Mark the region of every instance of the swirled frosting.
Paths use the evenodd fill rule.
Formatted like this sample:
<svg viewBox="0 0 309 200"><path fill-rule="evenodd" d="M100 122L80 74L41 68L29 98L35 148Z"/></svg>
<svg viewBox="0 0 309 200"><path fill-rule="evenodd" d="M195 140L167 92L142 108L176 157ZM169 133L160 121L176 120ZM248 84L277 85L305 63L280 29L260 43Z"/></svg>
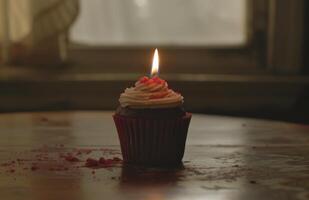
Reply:
<svg viewBox="0 0 309 200"><path fill-rule="evenodd" d="M143 77L135 83L135 87L131 87L126 89L120 96L119 100L121 107L140 108L170 108L179 106L183 104L183 97L181 94L177 93L172 90L168 88L167 82L157 77L151 78Z"/></svg>

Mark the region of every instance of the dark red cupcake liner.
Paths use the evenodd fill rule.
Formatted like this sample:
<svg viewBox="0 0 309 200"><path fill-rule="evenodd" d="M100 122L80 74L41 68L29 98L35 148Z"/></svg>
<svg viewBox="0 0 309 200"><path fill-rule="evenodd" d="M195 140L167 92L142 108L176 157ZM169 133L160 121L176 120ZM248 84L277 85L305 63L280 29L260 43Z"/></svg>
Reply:
<svg viewBox="0 0 309 200"><path fill-rule="evenodd" d="M154 119L131 117L123 116L116 114L113 116L117 130L120 142L123 159L124 162L134 164L158 166L167 165L175 165L180 164L184 154L186 138L192 114L186 113L187 114L183 117L172 119Z"/></svg>

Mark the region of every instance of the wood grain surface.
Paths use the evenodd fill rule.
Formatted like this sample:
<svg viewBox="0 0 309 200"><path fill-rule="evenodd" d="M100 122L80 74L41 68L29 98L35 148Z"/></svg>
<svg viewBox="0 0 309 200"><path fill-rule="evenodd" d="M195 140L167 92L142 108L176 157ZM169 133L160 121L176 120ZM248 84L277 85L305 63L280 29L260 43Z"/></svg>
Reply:
<svg viewBox="0 0 309 200"><path fill-rule="evenodd" d="M0 114L0 199L11 200L43 200L75 199L79 200L88 199L147 199L151 200L176 199L278 199L309 199L309 126L285 123L281 122L194 114L190 126L183 165L173 169L167 169L147 168L124 165L118 162L98 167L86 167L86 159L91 158L95 159L121 157L118 139L112 119L112 112L49 112ZM76 162L67 158L69 156L77 158Z"/></svg>

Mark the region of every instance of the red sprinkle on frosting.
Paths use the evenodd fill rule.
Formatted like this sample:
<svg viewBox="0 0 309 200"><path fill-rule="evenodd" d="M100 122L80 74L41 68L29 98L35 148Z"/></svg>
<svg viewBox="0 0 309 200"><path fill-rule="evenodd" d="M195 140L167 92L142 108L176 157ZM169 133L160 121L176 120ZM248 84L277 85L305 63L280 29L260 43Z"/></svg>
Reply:
<svg viewBox="0 0 309 200"><path fill-rule="evenodd" d="M151 78L153 79L155 83L162 84L166 83L165 82L164 80L159 78L160 77L153 77L155 78Z"/></svg>
<svg viewBox="0 0 309 200"><path fill-rule="evenodd" d="M152 78L149 78L145 76L143 78L142 76L139 80L140 83L149 85L150 84L156 83L157 84L164 84L166 81L162 79L161 79L158 77L157 76Z"/></svg>
<svg viewBox="0 0 309 200"><path fill-rule="evenodd" d="M150 84L154 83L154 80L153 79L149 79L146 83L146 84Z"/></svg>
<svg viewBox="0 0 309 200"><path fill-rule="evenodd" d="M141 77L139 80L140 83L145 83L150 79L148 77L144 76L145 77Z"/></svg>

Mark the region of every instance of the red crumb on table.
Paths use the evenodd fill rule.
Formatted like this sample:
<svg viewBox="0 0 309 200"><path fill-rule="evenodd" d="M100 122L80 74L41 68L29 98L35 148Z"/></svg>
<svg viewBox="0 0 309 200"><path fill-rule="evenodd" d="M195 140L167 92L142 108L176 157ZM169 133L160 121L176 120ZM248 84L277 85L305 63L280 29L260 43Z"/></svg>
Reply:
<svg viewBox="0 0 309 200"><path fill-rule="evenodd" d="M87 154L89 154L93 151L91 150L86 150L85 153Z"/></svg>
<svg viewBox="0 0 309 200"><path fill-rule="evenodd" d="M120 162L123 160L119 159L121 158L115 157L112 159L106 159L103 157L102 157L98 160L91 158L89 158L86 160L85 167L94 168L106 168L114 166L116 164L122 163Z"/></svg>
<svg viewBox="0 0 309 200"><path fill-rule="evenodd" d="M115 157L114 156L113 161L121 162L123 160L119 159L121 158Z"/></svg>
<svg viewBox="0 0 309 200"><path fill-rule="evenodd" d="M66 155L68 156L64 156L65 160L69 162L79 162L80 160L78 158L71 155Z"/></svg>
<svg viewBox="0 0 309 200"><path fill-rule="evenodd" d="M4 167L12 165L9 163L2 163L1 166Z"/></svg>
<svg viewBox="0 0 309 200"><path fill-rule="evenodd" d="M8 162L0 164L0 166L5 167L11 166L15 165L15 161L10 161L12 162Z"/></svg>
<svg viewBox="0 0 309 200"><path fill-rule="evenodd" d="M77 155L88 154L93 153L91 152L97 150L95 149L74 149L74 154Z"/></svg>
<svg viewBox="0 0 309 200"><path fill-rule="evenodd" d="M49 119L45 117L41 117L40 120L43 122L47 122L48 120Z"/></svg>
<svg viewBox="0 0 309 200"><path fill-rule="evenodd" d="M98 149L103 153L106 153L110 155L120 155L121 153L119 151L111 149L103 148Z"/></svg>
<svg viewBox="0 0 309 200"><path fill-rule="evenodd" d="M16 173L19 169L25 172L29 170L33 172L40 170L41 171L47 170L48 171L68 171L73 169L77 169L85 167L96 172L96 169L100 169L113 167L117 167L123 161L118 157L112 157L114 156L118 156L121 154L118 150L106 148L74 148L69 150L65 149L57 149L64 146L60 144L51 147L57 147L55 152L55 148L49 148L48 146L44 146L41 148L32 149L27 151L26 153L30 152L32 156L22 157L23 153L18 153L18 157L4 162L0 163L0 172L12 173ZM88 154L94 153L93 152L101 153L105 157L95 158L91 158ZM88 159L85 156L88 155ZM71 161L71 164L67 163Z"/></svg>
<svg viewBox="0 0 309 200"><path fill-rule="evenodd" d="M114 164L113 160L111 159L106 159L102 157L99 159L99 163L100 163L102 167L109 167L113 164Z"/></svg>
<svg viewBox="0 0 309 200"><path fill-rule="evenodd" d="M105 166L108 167L114 164L115 164L113 160L111 159L107 159L105 163Z"/></svg>
<svg viewBox="0 0 309 200"><path fill-rule="evenodd" d="M88 158L86 161L85 166L88 167L97 167L99 164L98 160L92 159L93 158Z"/></svg>
<svg viewBox="0 0 309 200"><path fill-rule="evenodd" d="M99 162L100 164L104 164L106 161L106 159L102 157L99 159Z"/></svg>

